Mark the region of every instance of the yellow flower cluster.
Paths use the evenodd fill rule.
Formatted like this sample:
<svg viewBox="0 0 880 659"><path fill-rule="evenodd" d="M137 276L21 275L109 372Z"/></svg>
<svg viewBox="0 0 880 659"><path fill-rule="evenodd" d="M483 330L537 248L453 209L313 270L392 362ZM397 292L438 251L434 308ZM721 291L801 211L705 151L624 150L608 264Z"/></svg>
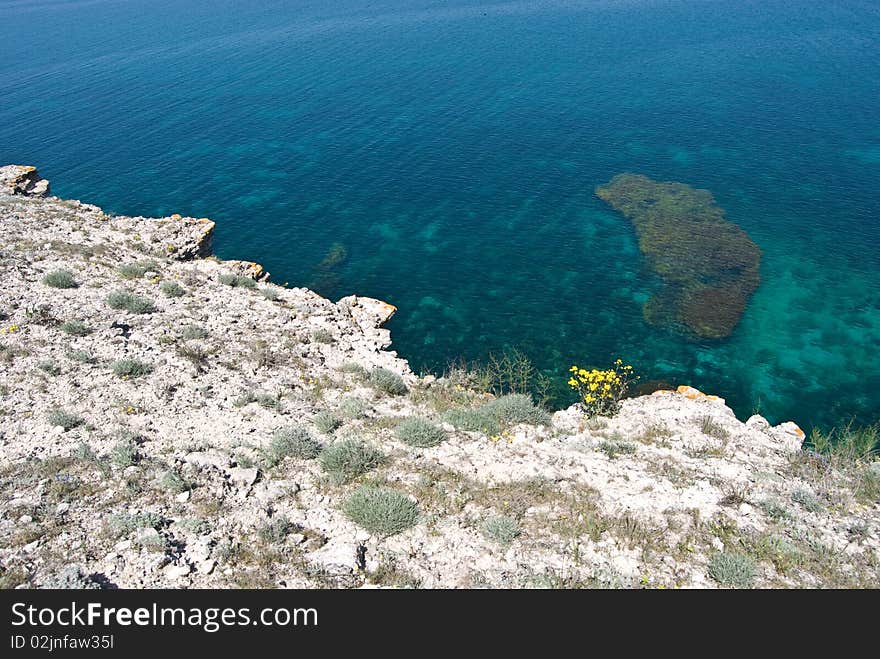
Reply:
<svg viewBox="0 0 880 659"><path fill-rule="evenodd" d="M19 325L14 324L7 327L9 328L4 328L0 329L0 333L4 334L9 333L14 333L18 332L20 329Z"/></svg>
<svg viewBox="0 0 880 659"><path fill-rule="evenodd" d="M616 359L613 368L603 370L597 369L588 370L574 365L569 368L570 376L567 384L578 392L581 404L586 408L588 416L605 415L613 415L619 407L620 402L626 392L628 384L634 379L632 375L632 366L623 364L622 359Z"/></svg>

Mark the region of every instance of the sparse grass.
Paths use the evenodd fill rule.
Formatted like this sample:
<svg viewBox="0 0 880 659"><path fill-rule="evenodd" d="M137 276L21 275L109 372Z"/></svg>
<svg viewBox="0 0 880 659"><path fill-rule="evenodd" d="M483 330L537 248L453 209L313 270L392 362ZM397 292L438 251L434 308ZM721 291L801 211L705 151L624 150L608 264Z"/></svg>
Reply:
<svg viewBox="0 0 880 659"><path fill-rule="evenodd" d="M880 452L880 423L861 427L857 427L851 423L841 429L835 429L824 433L815 428L811 434L809 442L817 453L827 456L837 465L856 462L869 459Z"/></svg>
<svg viewBox="0 0 880 659"><path fill-rule="evenodd" d="M111 463L119 469L124 469L137 463L140 459L140 455L137 443L130 439L123 439L114 445L110 452L109 457Z"/></svg>
<svg viewBox="0 0 880 659"><path fill-rule="evenodd" d="M144 362L134 359L127 358L113 362L111 368L115 375L124 379L131 379L141 377L150 374L153 370L152 366Z"/></svg>
<svg viewBox="0 0 880 659"><path fill-rule="evenodd" d="M536 406L529 395L523 394L508 394L487 403L480 408L485 413L503 425L510 425L524 423L534 425L548 425L551 417L546 411Z"/></svg>
<svg viewBox="0 0 880 659"><path fill-rule="evenodd" d="M346 439L337 442L324 449L320 456L320 463L322 468L336 484L342 484L360 476L377 467L384 461L384 455L378 450L356 439Z"/></svg>
<svg viewBox="0 0 880 659"><path fill-rule="evenodd" d="M419 515L419 506L403 494L391 488L385 487L362 486L350 495L343 504L343 511L348 518L372 534L381 537L387 537L401 532L411 527L417 522Z"/></svg>
<svg viewBox="0 0 880 659"><path fill-rule="evenodd" d="M442 415L442 419L459 430L476 432L480 432L490 435L494 435L500 432L500 427L497 421L482 409L455 408L449 410Z"/></svg>
<svg viewBox="0 0 880 659"><path fill-rule="evenodd" d="M413 589L421 586L421 580L399 567L393 557L383 557L376 569L369 576L371 583L383 586L404 589Z"/></svg>
<svg viewBox="0 0 880 659"><path fill-rule="evenodd" d="M226 273L219 275L218 280L220 283L234 288L242 288L253 289L257 288L257 282L253 279L246 276L229 273Z"/></svg>
<svg viewBox="0 0 880 659"><path fill-rule="evenodd" d="M54 361L48 360L42 360L36 365L40 370L52 376L56 376L61 373L61 369Z"/></svg>
<svg viewBox="0 0 880 659"><path fill-rule="evenodd" d="M155 513L123 513L121 514L112 514L107 518L106 527L111 536L116 537L120 537L128 534L137 529L144 528L153 528L158 530L164 523L163 517Z"/></svg>
<svg viewBox="0 0 880 659"><path fill-rule="evenodd" d="M502 515L488 518L483 522L482 529L485 536L490 539L502 545L508 545L517 537L521 534L518 522L512 517Z"/></svg>
<svg viewBox="0 0 880 659"><path fill-rule="evenodd" d="M197 373L201 373L208 369L208 358L211 352L203 346L196 344L186 344L176 346L176 354L190 362L194 366Z"/></svg>
<svg viewBox="0 0 880 659"><path fill-rule="evenodd" d="M365 368L359 364L352 362L347 362L339 368L340 371L347 374L351 374L363 379L367 378L369 374Z"/></svg>
<svg viewBox="0 0 880 659"><path fill-rule="evenodd" d="M369 385L377 391L394 396L399 396L404 395L408 392L408 388L400 375L382 367L375 367L369 374L367 381Z"/></svg>
<svg viewBox="0 0 880 659"><path fill-rule="evenodd" d="M166 297L175 298L184 296L186 292L185 288L175 281L171 280L165 280L160 285L160 290Z"/></svg>
<svg viewBox="0 0 880 659"><path fill-rule="evenodd" d="M713 555L710 559L708 567L708 576L722 585L740 588L752 588L756 578L756 566L753 559L743 554L728 552L721 552Z"/></svg>
<svg viewBox="0 0 880 659"><path fill-rule="evenodd" d="M161 475L158 482L161 488L172 493L181 493L192 488L192 484L187 481L176 472L172 470L168 470Z"/></svg>
<svg viewBox="0 0 880 659"><path fill-rule="evenodd" d="M395 434L400 441L412 447L423 448L436 446L446 440L447 436L444 430L425 418L419 417L410 417L399 423L396 428Z"/></svg>
<svg viewBox="0 0 880 659"><path fill-rule="evenodd" d="M630 442L622 441L602 441L599 446L599 450L605 454L611 459L615 459L618 455L625 454L634 454L637 450L636 445Z"/></svg>
<svg viewBox="0 0 880 659"><path fill-rule="evenodd" d="M699 424L701 432L706 435L720 439L727 439L729 436L729 432L722 426L718 423L710 416L706 415L699 419Z"/></svg>
<svg viewBox="0 0 880 659"><path fill-rule="evenodd" d="M328 330L321 328L313 332L311 337L313 341L317 343L328 344L332 344L335 340L332 334Z"/></svg>
<svg viewBox="0 0 880 659"><path fill-rule="evenodd" d="M312 435L306 427L298 425L293 425L277 429L274 433L272 439L264 454L264 458L268 466L274 467L288 457L300 459L314 459L321 453L321 445Z"/></svg>
<svg viewBox="0 0 880 659"><path fill-rule="evenodd" d="M148 271L158 271L158 264L154 261L140 261L123 264L117 268L117 273L124 279L138 279L143 277Z"/></svg>
<svg viewBox="0 0 880 659"><path fill-rule="evenodd" d="M58 327L64 332L72 336L85 336L91 333L91 328L83 322L78 320L70 320L63 323Z"/></svg>
<svg viewBox="0 0 880 659"><path fill-rule="evenodd" d="M75 279L73 274L69 271L65 270L56 270L45 275L42 280L43 284L50 287L62 289L68 289L77 288L78 284Z"/></svg>
<svg viewBox="0 0 880 659"><path fill-rule="evenodd" d="M97 363L97 359L88 352L81 350L71 350L66 353L66 355L70 360L86 364L93 364Z"/></svg>
<svg viewBox="0 0 880 659"><path fill-rule="evenodd" d="M274 395L262 392L247 391L240 397L233 402L234 407L243 407L251 403L255 402L265 409L273 409L279 412L283 409L283 405L280 394Z"/></svg>
<svg viewBox="0 0 880 659"><path fill-rule="evenodd" d="M145 314L152 313L156 310L154 302L148 298L142 297L126 291L118 290L110 294L107 299L107 303L111 308L119 310L125 310L131 313L138 314Z"/></svg>
<svg viewBox="0 0 880 659"><path fill-rule="evenodd" d="M774 499L765 499L758 504L765 514L772 519L778 521L790 519L791 515L788 509L780 502Z"/></svg>
<svg viewBox="0 0 880 659"><path fill-rule="evenodd" d="M792 493L791 498L793 502L800 504L803 508L809 512L820 512L823 508L822 502L812 493L804 489L798 489Z"/></svg>
<svg viewBox="0 0 880 659"><path fill-rule="evenodd" d="M288 535L296 529L296 525L291 522L284 516L280 516L262 524L257 529L257 535L261 542L265 544L280 544L284 542Z"/></svg>
<svg viewBox="0 0 880 659"><path fill-rule="evenodd" d="M652 444L663 438L670 437L672 433L667 426L662 423L655 423L646 427L642 433L637 439L644 444Z"/></svg>
<svg viewBox="0 0 880 659"><path fill-rule="evenodd" d="M65 432L85 424L84 418L68 412L62 409L53 409L46 416L48 422L53 426L61 426Z"/></svg>

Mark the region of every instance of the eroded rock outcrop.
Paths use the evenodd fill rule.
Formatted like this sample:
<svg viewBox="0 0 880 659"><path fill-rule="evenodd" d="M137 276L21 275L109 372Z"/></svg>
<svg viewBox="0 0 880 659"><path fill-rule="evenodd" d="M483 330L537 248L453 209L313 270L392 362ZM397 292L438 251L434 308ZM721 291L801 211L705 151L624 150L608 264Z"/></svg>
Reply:
<svg viewBox="0 0 880 659"><path fill-rule="evenodd" d="M49 196L49 182L39 176L36 166L9 165L0 167L0 192L11 194L40 197Z"/></svg>

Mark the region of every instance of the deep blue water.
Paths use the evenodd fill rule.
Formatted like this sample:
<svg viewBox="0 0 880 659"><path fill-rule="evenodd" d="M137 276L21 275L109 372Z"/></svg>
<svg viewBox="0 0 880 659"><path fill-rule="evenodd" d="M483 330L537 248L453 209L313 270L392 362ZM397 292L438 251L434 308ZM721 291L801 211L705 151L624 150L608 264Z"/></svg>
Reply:
<svg viewBox="0 0 880 659"><path fill-rule="evenodd" d="M645 378L688 383L725 397L742 418L758 409L774 422L792 418L804 427L880 419L880 4L875 0L579 1L263 0L15 0L0 2L0 161L37 165L59 196L79 198L125 214L208 216L218 221L217 255L261 261L279 282L309 285L334 298L354 292L384 298L401 309L390 325L396 349L418 369L439 369L452 357L476 358L515 345L561 382L570 363L601 365L621 355ZM656 285L637 248L633 226L593 195L594 187L627 170L711 190L731 221L743 227L764 252L761 285L733 335L724 341L697 341L645 324L640 307ZM344 245L349 257L331 273L317 267L336 242Z"/></svg>

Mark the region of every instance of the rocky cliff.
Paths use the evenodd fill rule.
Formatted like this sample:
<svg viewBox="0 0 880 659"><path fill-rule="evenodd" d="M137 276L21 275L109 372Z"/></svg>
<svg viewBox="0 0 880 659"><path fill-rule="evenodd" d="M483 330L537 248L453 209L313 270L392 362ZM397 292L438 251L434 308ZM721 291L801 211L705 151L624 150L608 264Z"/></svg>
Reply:
<svg viewBox="0 0 880 659"><path fill-rule="evenodd" d="M276 287L257 263L218 260L210 254L215 223L202 217L121 217L84 203L54 198L33 167L0 167L0 554L0 578L4 587L320 587L409 586L436 587L564 587L867 586L878 584L878 479L876 464L859 464L845 470L802 448L803 434L793 422L772 427L758 415L740 422L722 400L689 388L626 400L616 417L587 419L576 406L549 416L520 395L497 399L473 389L466 373L419 377L389 348L390 334L380 326L396 309L383 301L351 296L334 303L304 288Z"/></svg>

